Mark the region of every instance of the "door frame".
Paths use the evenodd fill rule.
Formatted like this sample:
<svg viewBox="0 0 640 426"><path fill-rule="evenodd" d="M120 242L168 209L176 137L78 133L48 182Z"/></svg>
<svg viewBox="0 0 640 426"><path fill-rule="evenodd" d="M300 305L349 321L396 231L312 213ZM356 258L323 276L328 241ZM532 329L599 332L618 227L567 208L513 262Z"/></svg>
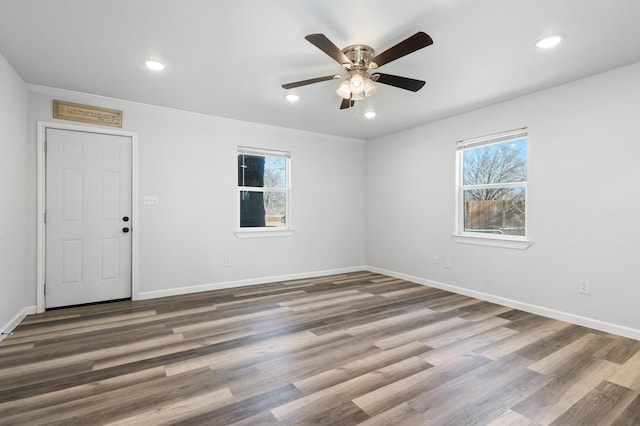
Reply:
<svg viewBox="0 0 640 426"><path fill-rule="evenodd" d="M46 262L46 228L45 219L46 197L46 154L44 149L45 145L46 129L53 129L86 132L90 133L130 137L131 141L131 178L132 216L131 227L133 231L131 235L132 240L131 261L131 288L132 300L138 300L139 296L138 281L138 212L138 205L136 201L138 197L137 150L137 133L133 132L114 129L109 129L95 126L56 122L38 121L37 126L37 254L36 258L37 266L36 289L36 313L45 312L45 284Z"/></svg>

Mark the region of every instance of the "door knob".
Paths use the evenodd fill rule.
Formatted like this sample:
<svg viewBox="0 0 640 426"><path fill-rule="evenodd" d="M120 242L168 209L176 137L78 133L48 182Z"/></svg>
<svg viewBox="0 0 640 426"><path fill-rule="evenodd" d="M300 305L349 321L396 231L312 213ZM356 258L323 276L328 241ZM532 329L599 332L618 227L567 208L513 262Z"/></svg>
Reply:
<svg viewBox="0 0 640 426"><path fill-rule="evenodd" d="M127 233L131 230L127 227L124 227L122 230L123 233Z"/></svg>
<svg viewBox="0 0 640 426"><path fill-rule="evenodd" d="M129 221L129 217L125 216L122 218L123 223L124 222L128 222Z"/></svg>

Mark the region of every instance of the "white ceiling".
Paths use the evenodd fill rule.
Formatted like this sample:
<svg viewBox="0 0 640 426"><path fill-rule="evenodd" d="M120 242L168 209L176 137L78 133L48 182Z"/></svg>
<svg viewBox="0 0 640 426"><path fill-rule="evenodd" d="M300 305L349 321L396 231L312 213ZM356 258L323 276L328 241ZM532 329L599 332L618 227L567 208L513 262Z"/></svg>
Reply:
<svg viewBox="0 0 640 426"><path fill-rule="evenodd" d="M640 60L640 0L627 0L315 0L0 0L0 51L27 83L42 85L236 119L362 139L369 139L635 62ZM378 93L349 110L338 110L341 99L336 95L337 81L328 81L291 90L302 97L296 105L286 102L281 84L341 72L342 67L303 38L310 33L323 33L340 48L353 44L368 44L379 52L421 30L431 35L435 44L381 67L381 72L425 80L428 84L417 93L379 84ZM534 42L550 33L562 33L567 38L561 46L548 52L533 48ZM167 63L166 71L153 74L142 66L146 58L157 58ZM370 108L377 112L377 118L368 121L361 115Z"/></svg>

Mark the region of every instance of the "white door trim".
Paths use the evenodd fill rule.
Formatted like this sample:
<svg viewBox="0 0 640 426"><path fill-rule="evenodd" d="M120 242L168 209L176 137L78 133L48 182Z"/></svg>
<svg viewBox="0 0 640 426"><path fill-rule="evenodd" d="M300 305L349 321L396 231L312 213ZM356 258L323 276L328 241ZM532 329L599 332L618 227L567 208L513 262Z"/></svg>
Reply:
<svg viewBox="0 0 640 426"><path fill-rule="evenodd" d="M137 158L137 133L133 132L114 129L108 129L94 126L55 122L37 121L37 256L36 309L38 313L45 312L45 296L44 292L46 256L46 233L44 217L46 202L46 157L44 149L44 145L46 134L46 129L55 129L131 137L132 178L132 220L131 224L132 250L131 268L132 300L138 300L138 229L138 206L137 201L138 197Z"/></svg>

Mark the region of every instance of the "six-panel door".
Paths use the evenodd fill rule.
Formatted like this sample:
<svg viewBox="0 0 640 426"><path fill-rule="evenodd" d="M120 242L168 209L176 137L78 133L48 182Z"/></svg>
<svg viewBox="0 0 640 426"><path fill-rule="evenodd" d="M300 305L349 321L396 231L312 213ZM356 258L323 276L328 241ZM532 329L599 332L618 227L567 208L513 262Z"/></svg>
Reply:
<svg viewBox="0 0 640 426"><path fill-rule="evenodd" d="M45 276L46 292L45 299L47 308L126 298L131 297L131 233L127 231L131 228L131 137L47 128L46 141L46 272Z"/></svg>

